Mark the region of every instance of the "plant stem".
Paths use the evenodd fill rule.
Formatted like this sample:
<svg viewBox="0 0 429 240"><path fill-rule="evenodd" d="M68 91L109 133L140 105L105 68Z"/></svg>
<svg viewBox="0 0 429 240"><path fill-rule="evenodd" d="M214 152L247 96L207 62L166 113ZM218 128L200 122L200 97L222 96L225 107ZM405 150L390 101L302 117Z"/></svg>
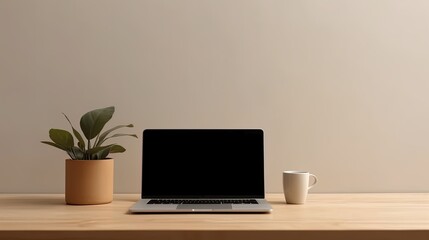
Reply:
<svg viewBox="0 0 429 240"><path fill-rule="evenodd" d="M74 158L76 157L73 157L69 151L66 151L68 155L69 155L72 160L76 159Z"/></svg>
<svg viewBox="0 0 429 240"><path fill-rule="evenodd" d="M90 150L91 149L90 140L89 138L88 140L88 150ZM91 160L91 156L92 155L88 154L88 160Z"/></svg>
<svg viewBox="0 0 429 240"><path fill-rule="evenodd" d="M94 143L95 148L97 145L98 147L99 135L101 134L98 134Z"/></svg>

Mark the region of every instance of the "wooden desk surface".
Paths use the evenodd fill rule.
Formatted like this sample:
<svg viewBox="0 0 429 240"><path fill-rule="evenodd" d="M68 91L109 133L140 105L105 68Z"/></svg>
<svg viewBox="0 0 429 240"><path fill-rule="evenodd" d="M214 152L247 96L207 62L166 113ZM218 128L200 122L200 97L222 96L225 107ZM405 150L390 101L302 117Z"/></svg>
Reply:
<svg viewBox="0 0 429 240"><path fill-rule="evenodd" d="M63 194L0 194L0 239L127 239L139 239L143 238L152 239L237 239L243 237L250 239L284 239L288 237L295 239L400 239L406 238L429 239L429 193L420 193L414 194L403 193L399 194L310 194L305 205L286 205L282 194L269 194L267 198L273 207L273 212L267 214L129 214L127 210L140 196L136 194L116 194L114 202L106 205L80 206L65 205Z"/></svg>

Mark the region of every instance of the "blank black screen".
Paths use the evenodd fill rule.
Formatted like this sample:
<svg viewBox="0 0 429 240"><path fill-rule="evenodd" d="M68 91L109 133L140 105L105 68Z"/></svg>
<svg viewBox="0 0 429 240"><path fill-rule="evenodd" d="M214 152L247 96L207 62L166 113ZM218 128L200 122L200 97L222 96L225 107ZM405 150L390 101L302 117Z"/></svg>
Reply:
<svg viewBox="0 0 429 240"><path fill-rule="evenodd" d="M143 131L142 198L232 198L239 197L264 198L264 168L263 131L258 129L244 130L222 130L218 129L208 130L165 130L152 129Z"/></svg>

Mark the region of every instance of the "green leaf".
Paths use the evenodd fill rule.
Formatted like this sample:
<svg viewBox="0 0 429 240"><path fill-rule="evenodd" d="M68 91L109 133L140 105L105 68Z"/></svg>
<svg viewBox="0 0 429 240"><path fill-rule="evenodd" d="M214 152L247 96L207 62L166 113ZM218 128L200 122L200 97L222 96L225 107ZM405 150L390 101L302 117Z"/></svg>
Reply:
<svg viewBox="0 0 429 240"><path fill-rule="evenodd" d="M73 132L73 133L78 140L78 145L80 149L84 151L85 149L85 143L82 136L81 135L73 126L71 122L67 116L67 115L63 113L63 114L69 123L72 128Z"/></svg>
<svg viewBox="0 0 429 240"><path fill-rule="evenodd" d="M114 144L110 150L110 153L121 153L126 151L126 149L119 145L115 144L115 146Z"/></svg>
<svg viewBox="0 0 429 240"><path fill-rule="evenodd" d="M73 146L71 149L71 151L75 157L74 159L81 160L85 160L85 154L80 148Z"/></svg>
<svg viewBox="0 0 429 240"><path fill-rule="evenodd" d="M72 128L74 136L76 137L78 141L77 145L83 150L81 151L85 151L85 142L80 134L73 126L73 125L70 120L64 112L63 114L65 118L66 116L67 121L71 124L70 125Z"/></svg>
<svg viewBox="0 0 429 240"><path fill-rule="evenodd" d="M96 146L100 146L105 140L105 139L110 132L111 134L111 132L120 128L127 127L132 128L130 127L134 127L133 124L129 124L127 125L119 125L106 131L101 134L97 143L96 142Z"/></svg>
<svg viewBox="0 0 429 240"><path fill-rule="evenodd" d="M89 154L91 160L92 159L96 159L94 160L101 159L105 159L110 152L110 150L113 146L113 144L110 145L97 147L87 150L87 152L85 153Z"/></svg>
<svg viewBox="0 0 429 240"><path fill-rule="evenodd" d="M43 143L60 149L64 151L69 155L71 159L76 159L73 153L70 148L67 148L57 144L53 142L44 141L40 141Z"/></svg>
<svg viewBox="0 0 429 240"><path fill-rule="evenodd" d="M100 151L94 154L92 154L92 159L107 159L105 158L109 155L111 148L112 147L108 148L107 148Z"/></svg>
<svg viewBox="0 0 429 240"><path fill-rule="evenodd" d="M53 142L59 145L68 149L74 146L74 140L72 135L68 131L60 129L50 129L49 134L50 137Z"/></svg>
<svg viewBox="0 0 429 240"><path fill-rule="evenodd" d="M85 136L88 140L90 140L96 137L101 131L105 125L112 117L115 110L113 106L105 108L93 110L83 115L80 121L80 125L83 132Z"/></svg>
<svg viewBox="0 0 429 240"><path fill-rule="evenodd" d="M67 148L57 144L53 142L43 141L40 142L57 148L58 148L65 151L68 151Z"/></svg>
<svg viewBox="0 0 429 240"><path fill-rule="evenodd" d="M125 136L129 136L137 138L139 137L135 134L115 134L110 137L106 138L101 142L100 141L100 145L105 141L111 138Z"/></svg>
<svg viewBox="0 0 429 240"><path fill-rule="evenodd" d="M115 144L111 144L111 145L96 147L88 150L87 152L91 157L91 159L106 159L107 156L111 153L121 153L126 151L126 149L119 145Z"/></svg>
<svg viewBox="0 0 429 240"><path fill-rule="evenodd" d="M67 152L71 159L76 160L77 159L76 156L72 150L71 149L67 151Z"/></svg>
<svg viewBox="0 0 429 240"><path fill-rule="evenodd" d="M86 152L86 153L91 154L91 155L104 150L106 149L110 149L113 145L112 143L111 145L103 146L95 147L91 149L88 149Z"/></svg>

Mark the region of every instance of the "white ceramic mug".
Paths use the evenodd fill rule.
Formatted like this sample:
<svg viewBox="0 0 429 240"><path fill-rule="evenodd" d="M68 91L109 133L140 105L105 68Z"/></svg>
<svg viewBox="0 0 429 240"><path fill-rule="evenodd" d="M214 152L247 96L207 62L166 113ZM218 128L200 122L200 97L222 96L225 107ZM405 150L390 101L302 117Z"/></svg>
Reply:
<svg viewBox="0 0 429 240"><path fill-rule="evenodd" d="M315 175L305 171L283 171L283 186L285 199L288 204L304 204L307 198L308 190L312 188L317 182L318 180ZM310 177L314 177L314 182L309 186Z"/></svg>

